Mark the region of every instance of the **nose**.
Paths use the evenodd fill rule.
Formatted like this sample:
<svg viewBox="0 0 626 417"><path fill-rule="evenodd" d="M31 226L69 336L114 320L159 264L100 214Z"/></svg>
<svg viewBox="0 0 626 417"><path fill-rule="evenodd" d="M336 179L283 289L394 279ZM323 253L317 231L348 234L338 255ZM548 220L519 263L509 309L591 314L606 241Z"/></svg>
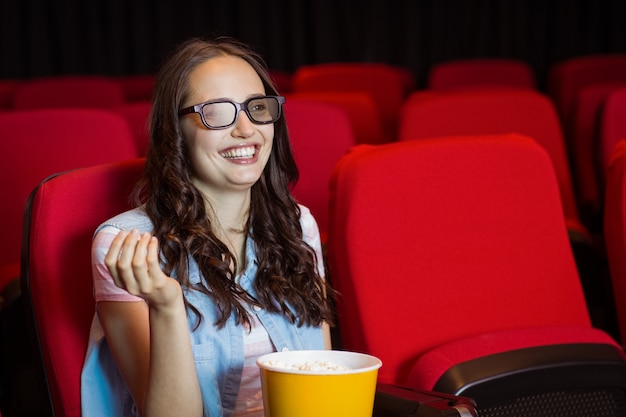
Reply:
<svg viewBox="0 0 626 417"><path fill-rule="evenodd" d="M236 123L232 132L232 136L246 138L251 136L254 132L254 125L244 110L243 109L239 111Z"/></svg>

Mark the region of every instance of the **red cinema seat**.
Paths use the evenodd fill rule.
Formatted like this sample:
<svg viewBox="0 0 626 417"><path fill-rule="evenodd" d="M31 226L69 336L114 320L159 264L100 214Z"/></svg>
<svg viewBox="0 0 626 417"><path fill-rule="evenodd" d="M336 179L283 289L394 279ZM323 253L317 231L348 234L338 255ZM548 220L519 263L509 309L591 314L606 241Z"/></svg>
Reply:
<svg viewBox="0 0 626 417"><path fill-rule="evenodd" d="M604 181L611 157L617 144L621 139L626 138L626 86L610 92L606 100L602 111L600 133L600 160L602 179Z"/></svg>
<svg viewBox="0 0 626 417"><path fill-rule="evenodd" d="M406 66L398 65L394 66L390 66L398 73L400 77L403 82L404 88L404 93L405 97L412 92L417 88L417 81L413 72L412 69Z"/></svg>
<svg viewBox="0 0 626 417"><path fill-rule="evenodd" d="M121 85L124 95L124 100L128 102L147 101L151 101L153 93L156 77L154 74L138 74L136 75L128 75L116 77L116 79Z"/></svg>
<svg viewBox="0 0 626 417"><path fill-rule="evenodd" d="M331 211L327 250L333 284L340 294L337 300L337 313L344 349L374 354L383 361L378 381L474 398L481 416L593 415L597 412L616 417L626 410L626 362L622 348L611 336L591 324L568 237L557 180L549 154L534 139L516 134L460 136L398 142L375 146L359 145L337 163L331 183Z"/></svg>
<svg viewBox="0 0 626 417"><path fill-rule="evenodd" d="M358 91L323 91L317 92L306 92L292 93L287 95L288 100L294 99L315 101L334 105L344 110L350 121L354 134L356 143L361 143L376 144L385 142L385 135L383 134L380 117L373 97L369 93Z"/></svg>
<svg viewBox="0 0 626 417"><path fill-rule="evenodd" d="M328 219L329 191L329 182L334 165L355 143L354 135L347 115L342 109L329 104L293 98L286 101L285 106L285 115L291 140L291 145L299 172L299 179L293 190L294 196L302 203L310 209L319 226L322 242L325 242Z"/></svg>
<svg viewBox="0 0 626 417"><path fill-rule="evenodd" d="M121 115L127 122L135 139L136 149L139 156L146 156L150 142L149 127L149 118L152 106L151 101L137 101L133 102L127 102L111 108L111 110Z"/></svg>
<svg viewBox="0 0 626 417"><path fill-rule="evenodd" d="M8 110L12 108L13 102L13 96L15 91L19 85L20 81L16 79L0 79L0 110Z"/></svg>
<svg viewBox="0 0 626 417"><path fill-rule="evenodd" d="M534 72L530 64L522 60L501 58L478 58L474 59L461 59L441 62L433 65L428 73L427 84L427 89L440 90L493 87L503 87L537 89L537 85Z"/></svg>
<svg viewBox="0 0 626 417"><path fill-rule="evenodd" d="M301 66L294 73L292 83L292 92L296 93L307 91L360 91L369 93L373 97L379 112L386 142L394 140L397 129L398 114L406 94L407 83L406 74L396 67L380 63L353 63L342 62L338 63L327 63Z"/></svg>
<svg viewBox="0 0 626 417"><path fill-rule="evenodd" d="M122 117L109 111L94 109L38 109L0 113L0 131L2 135L0 142L0 153L4 161L0 166L0 175L5 179L3 204L0 209L0 217L2 221L3 238L0 244L0 286L4 287L7 283L19 276L19 267L24 206L31 191L46 177L58 172L93 165L134 158L138 156L130 129Z"/></svg>
<svg viewBox="0 0 626 417"><path fill-rule="evenodd" d="M87 350L90 327L95 309L91 276L91 243L94 231L100 223L113 216L130 208L130 192L143 171L144 159L134 159L75 170L47 178L33 191L26 206L22 257L24 267L21 273L21 284L27 315L35 332L33 338L37 343L37 353L42 362L53 415L57 417L81 417L80 391L82 367Z"/></svg>
<svg viewBox="0 0 626 417"><path fill-rule="evenodd" d="M592 84L614 82L626 82L626 54L616 53L599 54L576 56L553 64L548 71L547 89L549 95L553 100L562 122L566 137L571 137L574 123L574 114L575 104L582 89Z"/></svg>
<svg viewBox="0 0 626 417"><path fill-rule="evenodd" d="M626 139L621 139L615 147L609 162L606 177L605 199L604 206L604 235L615 298L621 338L626 341Z"/></svg>
<svg viewBox="0 0 626 417"><path fill-rule="evenodd" d="M274 69L269 71L270 76L279 93L282 95L284 95L291 92L292 88L292 79L293 75L291 72L279 70Z"/></svg>
<svg viewBox="0 0 626 417"><path fill-rule="evenodd" d="M603 187L604 175L602 175L600 140L600 133L601 117L607 97L613 91L622 87L626 86L626 82L592 84L582 88L574 105L573 129L568 147L571 155L573 180L575 186L576 194L582 220L589 227L594 230L601 228L601 220L603 201Z"/></svg>
<svg viewBox="0 0 626 417"><path fill-rule="evenodd" d="M118 81L108 77L100 76L69 75L67 76L41 77L22 81L14 92L12 108L19 110L32 109L69 107L108 108L125 102L124 90Z"/></svg>
<svg viewBox="0 0 626 417"><path fill-rule="evenodd" d="M545 148L550 156L556 171L564 213L570 229L584 235L588 235L588 230L580 221L572 183L571 173L562 131L554 106L548 97L536 91L525 89L494 89L435 92L426 91L413 93L406 101L403 107L399 124L399 140L406 140L454 135L518 133L532 137Z"/></svg>

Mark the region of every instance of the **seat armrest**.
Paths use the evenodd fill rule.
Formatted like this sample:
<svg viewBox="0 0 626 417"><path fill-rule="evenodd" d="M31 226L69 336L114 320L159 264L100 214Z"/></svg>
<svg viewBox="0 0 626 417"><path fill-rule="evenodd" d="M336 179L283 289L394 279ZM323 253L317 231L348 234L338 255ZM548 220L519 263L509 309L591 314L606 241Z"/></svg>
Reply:
<svg viewBox="0 0 626 417"><path fill-rule="evenodd" d="M454 417L478 417L474 401L470 398L430 391L423 391L395 385L379 383L377 386L374 405L373 417L437 417L441 416Z"/></svg>
<svg viewBox="0 0 626 417"><path fill-rule="evenodd" d="M551 383L556 387L563 387L563 381L568 381L568 386L572 389L591 385L599 386L615 386L626 387L626 361L623 350L611 344L581 343L531 347L491 355L461 363L448 369L434 386L435 390L479 398L482 406L485 398L502 398L503 392L515 386L515 392L519 395L532 393L538 384L532 384L528 381L542 381L542 386L547 386Z"/></svg>

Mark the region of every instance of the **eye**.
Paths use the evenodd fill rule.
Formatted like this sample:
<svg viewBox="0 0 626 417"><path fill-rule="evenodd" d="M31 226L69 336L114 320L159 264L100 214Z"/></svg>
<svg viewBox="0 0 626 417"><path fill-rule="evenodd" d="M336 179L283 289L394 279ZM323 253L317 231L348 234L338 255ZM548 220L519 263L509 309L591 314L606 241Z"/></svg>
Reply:
<svg viewBox="0 0 626 417"><path fill-rule="evenodd" d="M251 102L248 108L248 110L253 113L262 113L267 111L267 105L264 100L260 100Z"/></svg>
<svg viewBox="0 0 626 417"><path fill-rule="evenodd" d="M230 123L234 120L236 110L233 104L228 102L218 102L216 103L209 103L204 105L203 110L203 114L205 119L209 125L213 126L217 126L226 125Z"/></svg>

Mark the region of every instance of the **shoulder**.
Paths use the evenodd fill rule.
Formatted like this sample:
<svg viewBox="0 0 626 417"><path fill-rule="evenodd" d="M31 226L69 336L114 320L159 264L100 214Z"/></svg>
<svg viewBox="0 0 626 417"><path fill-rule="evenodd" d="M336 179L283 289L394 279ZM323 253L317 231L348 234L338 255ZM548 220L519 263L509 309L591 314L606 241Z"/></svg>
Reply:
<svg viewBox="0 0 626 417"><path fill-rule="evenodd" d="M105 227L109 226L121 230L129 230L136 229L142 232L153 232L154 227L143 207L140 207L124 212L113 217L102 223L97 229L95 233L96 234Z"/></svg>
<svg viewBox="0 0 626 417"><path fill-rule="evenodd" d="M300 211L300 223L304 231L305 227L309 227L309 228L313 226L317 229L317 223L309 208L301 204L298 204Z"/></svg>
<svg viewBox="0 0 626 417"><path fill-rule="evenodd" d="M311 212L309 208L303 205L299 204L300 212L300 223L303 233L303 237L305 241L310 242L314 240L319 239L319 228L317 222Z"/></svg>

